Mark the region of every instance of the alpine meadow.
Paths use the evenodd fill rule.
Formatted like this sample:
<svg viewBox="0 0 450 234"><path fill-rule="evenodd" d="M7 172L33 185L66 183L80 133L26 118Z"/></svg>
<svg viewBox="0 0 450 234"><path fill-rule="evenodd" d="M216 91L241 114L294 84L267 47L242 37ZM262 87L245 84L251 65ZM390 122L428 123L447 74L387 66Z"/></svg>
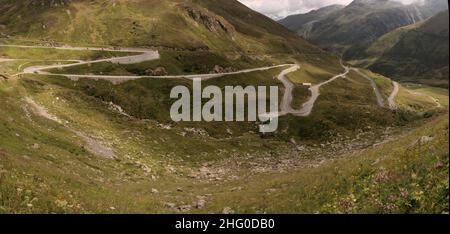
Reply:
<svg viewBox="0 0 450 234"><path fill-rule="evenodd" d="M0 0L0 214L449 214L449 17L447 0L428 0L402 3L391 0L355 0L347 5L332 4L277 21L243 4L250 1L222 0ZM208 228L208 223L197 220L198 228Z"/></svg>

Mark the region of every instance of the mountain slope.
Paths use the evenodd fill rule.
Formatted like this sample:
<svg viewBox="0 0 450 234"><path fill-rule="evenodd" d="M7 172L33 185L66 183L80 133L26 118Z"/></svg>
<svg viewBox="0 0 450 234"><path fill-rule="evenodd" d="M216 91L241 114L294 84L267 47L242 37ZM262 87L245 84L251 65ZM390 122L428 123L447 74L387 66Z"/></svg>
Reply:
<svg viewBox="0 0 450 234"><path fill-rule="evenodd" d="M372 70L390 77L405 81L418 81L423 83L448 87L449 73L448 65L449 61L449 12L445 11L425 21L421 22L405 27L400 28L380 37L379 39L365 47L356 47L349 50L345 55L346 59L355 60L356 64L368 67Z"/></svg>
<svg viewBox="0 0 450 234"><path fill-rule="evenodd" d="M76 44L131 46L149 46L173 49L192 50L210 50L223 54L228 53L235 56L244 53L258 55L266 53L315 53L319 51L266 17L253 11L236 1L217 0L213 1L197 0L184 1L178 0L117 0L113 1L99 0L59 0L24 1L0 0L0 9L2 13L0 20L0 31L3 35L19 39L31 40L36 39L52 42Z"/></svg>
<svg viewBox="0 0 450 234"><path fill-rule="evenodd" d="M162 55L161 62L140 64L131 69L133 73L146 74L148 69L161 69L181 73L207 73L214 72L215 68L233 70L279 64L317 60L325 66L334 66L337 71L341 69L338 58L319 49L267 17L248 8L237 1L219 0L123 0L108 1L104 0L49 0L29 1L0 0L0 40L8 44L30 44L86 46L149 47L158 49ZM8 54L1 49L0 56Z"/></svg>
<svg viewBox="0 0 450 234"><path fill-rule="evenodd" d="M340 10L345 7L341 5L329 5L331 6L324 7L317 10L313 10L305 14L301 14L293 15L287 17L279 21L282 25L293 31L298 32L302 32L301 35L305 36L306 34L306 27L312 24L309 22L313 22L318 20L336 11Z"/></svg>
<svg viewBox="0 0 450 234"><path fill-rule="evenodd" d="M1 32L0 65L0 86L0 213L295 213L318 213L341 212L354 213L429 212L448 213L448 146L448 121L448 93L442 89L423 87L414 91L404 87L395 93L395 84L390 79L363 70L346 72L338 58L315 47L268 18L232 0L44 0L22 1L0 0L0 28ZM278 131L272 134L260 134L256 122L174 122L170 117L170 108L176 100L169 96L174 86L183 85L192 91L192 80L184 78L149 77L147 71L151 70L170 75L190 74L219 75L203 82L201 86L216 85L222 90L227 86L279 86L279 98L290 89L282 80L282 75L291 65L246 73L210 74L217 65L232 66L232 70L278 65L284 63L298 63L300 68L284 77L299 103L310 97L317 98L310 116L285 115L280 118ZM385 100L393 94L399 108L380 107L374 92L377 88ZM150 52L151 60L133 63L129 57L147 57ZM56 69L40 73L34 66L50 66ZM101 75L114 77L109 80L100 79ZM305 83L314 84L309 93ZM117 60L128 61L123 64L112 63ZM138 48L125 50L125 46ZM127 80L125 74L134 77Z"/></svg>
<svg viewBox="0 0 450 234"><path fill-rule="evenodd" d="M291 136L310 138L315 141L321 138L329 138L342 131L352 135L360 127L396 124L401 120L401 113L394 113L388 108L380 108L374 100L371 84L365 78L351 72L348 79L340 75L345 71L338 58L311 45L297 35L261 14L254 12L237 1L221 0L194 0L190 1L172 0L124 0L110 1L100 0L88 1L84 0L62 1L45 0L37 1L23 1L1 0L1 10L6 13L0 16L3 33L10 35L5 41L12 43L18 43L88 45L102 44L110 46L151 47L158 50L161 55L161 59L135 64L115 64L110 61L66 67L56 67L52 74L70 74L74 77L86 76L74 88L87 95L103 101L115 103L132 116L142 119L151 119L162 122L171 122L168 112L172 103L169 94L171 88L178 84L187 84L186 80L155 81L146 79L142 80L137 79L118 85L113 85L105 81L95 81L100 75L135 75L146 76L157 70L168 75L212 73L224 70L216 67L225 67L231 70L268 66L273 64L297 63L302 65L302 69L289 75L289 79L294 83L296 95L306 99L311 95L308 90L302 90L303 83L322 83L331 78L343 78L327 85L327 92L317 100L317 106L307 118L283 117L285 128L280 134L283 138ZM211 80L211 84L243 84L254 85L267 84L280 85L280 94L287 88L272 78L282 71L274 69L249 75L242 74L221 79ZM241 134L254 127L253 123L244 128L240 122L218 127L212 124L197 124L220 136L227 134L226 127L233 125ZM0 48L0 55L23 59L23 49ZM46 57L53 49L35 49L28 53ZM10 20L18 17L25 17L20 21ZM23 64L19 64L14 69L20 70ZM353 124L354 119L358 119L358 125Z"/></svg>
<svg viewBox="0 0 450 234"><path fill-rule="evenodd" d="M292 22L288 25L285 20L279 21L292 30L296 31L302 36L312 42L324 48L339 52L344 52L348 47L360 44L366 44L372 42L382 35L395 29L407 25L412 24L425 19L447 8L447 1L443 0L428 0L421 4L418 3L409 5L404 5L395 1L385 0L356 0L344 8L333 12L324 16L318 16L316 20L303 25L301 20L298 25L293 26Z"/></svg>

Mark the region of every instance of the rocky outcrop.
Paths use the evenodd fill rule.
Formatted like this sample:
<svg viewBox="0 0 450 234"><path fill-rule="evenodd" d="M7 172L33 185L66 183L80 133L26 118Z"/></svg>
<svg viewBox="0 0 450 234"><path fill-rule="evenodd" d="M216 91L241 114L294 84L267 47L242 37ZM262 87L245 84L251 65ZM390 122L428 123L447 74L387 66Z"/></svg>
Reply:
<svg viewBox="0 0 450 234"><path fill-rule="evenodd" d="M158 67L154 69L150 69L152 68L146 70L146 74L148 75L155 76L163 76L168 75L168 73L164 67Z"/></svg>
<svg viewBox="0 0 450 234"><path fill-rule="evenodd" d="M191 18L199 24L202 25L212 32L217 32L222 31L229 35L229 36L234 37L236 31L233 25L232 25L222 17L208 11L204 9L197 9L190 6L185 6L185 9L189 17Z"/></svg>
<svg viewBox="0 0 450 234"><path fill-rule="evenodd" d="M223 68L223 67L219 65L215 65L211 73L215 74L228 73L236 71L234 68L230 67Z"/></svg>
<svg viewBox="0 0 450 234"><path fill-rule="evenodd" d="M4 75L5 74L0 74L0 81L4 80L8 80L9 79L8 76Z"/></svg>

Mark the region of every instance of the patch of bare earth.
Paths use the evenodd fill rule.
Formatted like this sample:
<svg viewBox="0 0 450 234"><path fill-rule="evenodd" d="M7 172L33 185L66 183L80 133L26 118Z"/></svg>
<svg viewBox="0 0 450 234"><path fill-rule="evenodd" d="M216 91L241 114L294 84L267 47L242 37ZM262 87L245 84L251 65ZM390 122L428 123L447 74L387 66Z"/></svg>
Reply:
<svg viewBox="0 0 450 234"><path fill-rule="evenodd" d="M83 147L92 154L102 157L111 159L115 158L115 154L112 148L106 146L100 141L89 136L81 132L73 130L68 126L63 123L59 118L48 113L47 109L37 103L30 97L25 97L25 101L32 112L39 116L58 123L62 125L81 139L84 143Z"/></svg>

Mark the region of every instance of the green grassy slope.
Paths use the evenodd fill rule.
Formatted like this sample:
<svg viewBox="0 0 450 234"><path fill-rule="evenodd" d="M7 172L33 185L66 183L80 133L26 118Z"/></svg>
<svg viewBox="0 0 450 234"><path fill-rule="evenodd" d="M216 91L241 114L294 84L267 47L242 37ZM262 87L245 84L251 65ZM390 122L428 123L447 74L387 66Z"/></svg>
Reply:
<svg viewBox="0 0 450 234"><path fill-rule="evenodd" d="M263 56L270 53L274 57L277 53L292 54L314 54L322 52L263 15L254 12L236 1L184 1L176 0L164 1L160 0L118 1L113 2L100 0L92 1L69 1L65 4L57 4L53 1L42 1L42 5L31 1L17 1L2 0L0 10L5 13L0 17L1 32L16 40L38 40L73 44L136 46L145 46L160 47L168 49L197 50L209 50L230 58L245 55ZM22 20L11 20L20 16Z"/></svg>
<svg viewBox="0 0 450 234"><path fill-rule="evenodd" d="M388 126L405 124L403 118L410 119L420 118L421 113L416 113L416 110L405 109L404 112L393 112L387 109L381 108L377 105L372 88L366 79L352 72L347 78L339 79L321 88L321 95L318 100L311 116L303 118L289 116L281 118L281 126L275 136L281 139L287 140L291 137L315 141L328 140L339 134L354 136L361 129L382 128ZM60 77L45 78L46 82L67 88L72 89L105 102L112 102L122 107L126 113L140 119L150 119L165 123L171 123L169 111L172 104L175 100L169 98L170 90L177 85L192 86L190 81L179 79L172 80L156 79L142 79L130 81L115 85L107 81L98 81L87 79L82 79L76 82ZM243 75L232 75L203 82L202 86L215 85L222 87L239 85L243 87L261 85L279 86L279 97L281 98L284 89L280 82L275 78L283 68L268 71L256 72ZM257 125L250 123L206 123L180 123L181 126L203 128L212 136L221 138L229 136L229 130L237 136L251 132L257 132ZM392 84L389 79L370 73L376 81L385 99L385 101L392 91ZM299 107L309 98L309 92L299 87L294 92L294 106ZM416 104L421 111L435 108L435 104L429 100ZM301 72L291 74L290 79L295 80L303 80L307 77ZM331 78L334 74L324 74L322 78L312 75L321 81Z"/></svg>
<svg viewBox="0 0 450 234"><path fill-rule="evenodd" d="M429 0L418 3L414 3L406 5L393 1L380 1L374 0L366 1L355 0L345 7L333 10L327 14L322 14L328 10L326 7L313 12L281 20L280 23L317 45L338 53L343 53L352 46L359 46L369 44L384 34L400 27L412 24L432 16L443 10L448 9L448 3L444 0ZM309 22L305 19L311 18L315 19Z"/></svg>
<svg viewBox="0 0 450 234"><path fill-rule="evenodd" d="M348 79L340 79L322 88L321 93L323 94L319 99L313 115L307 118L297 118L287 117L281 119L284 131L279 131L276 136L288 141L290 136L317 141L321 139L329 139L338 134L355 135L357 130L368 127L383 127L402 123L403 115L410 116L417 115L413 112L393 113L377 106L369 82L356 74L351 73ZM105 102L112 102L122 107L128 114L140 119L149 119L166 123L170 123L169 109L174 100L169 99L170 88L180 84L190 87L191 83L185 80L172 80L144 79L126 82L118 85L114 85L106 81L97 81L86 79L74 82L61 77L41 77L46 82L81 92L86 95ZM79 66L56 71L64 73L97 74L142 74L142 70L153 63L173 67L169 72L175 74L192 72L190 63L184 63L177 60L180 55L197 57L201 59L204 53L186 52L163 52L163 59L136 65L116 65L105 63L86 66ZM314 84L324 81L342 72L342 68L337 69L338 62L332 59L317 59L310 63L301 63L302 69L287 76L295 83L310 82ZM204 86L211 84L223 87L227 85L278 85L280 89L280 98L284 89L275 78L282 69L278 68L263 72L256 72L243 75L228 76L204 82ZM184 123L185 127L195 127L204 128L210 135L218 137L229 136L229 130L237 136L250 132L257 132L257 125L250 123ZM386 100L393 89L389 80L370 73L376 80ZM294 107L300 107L309 97L309 92L299 86L294 91ZM196 72L208 72L208 65L203 68L197 68ZM430 102L421 103L420 107L428 108ZM74 56L70 53L65 56L62 52L59 56L62 58ZM194 59L189 59L192 64L196 64ZM26 48L20 53L27 54ZM175 59L179 63L171 63ZM33 54L34 50L28 52ZM83 56L91 56L87 54Z"/></svg>
<svg viewBox="0 0 450 234"><path fill-rule="evenodd" d="M448 169L448 148L442 146L448 144L448 116L443 116L432 120L424 126L405 134L401 138L337 160L316 165L316 167L300 169L293 173L274 173L260 177L240 192L229 192L225 187L223 195L215 197L215 201L219 204L230 204L229 200L234 201L230 206L239 211L251 213L258 212L277 213L281 211L288 213L429 213L448 213ZM430 142L418 141L424 136L432 137ZM276 200L281 202L265 202ZM219 209L219 205L213 207Z"/></svg>
<svg viewBox="0 0 450 234"><path fill-rule="evenodd" d="M337 80L321 88L321 94L312 113L308 118L292 119L286 123L289 128L289 132L294 135L298 135L305 139L314 139L318 138L328 141L340 135L352 136L356 135L360 131L370 131L381 126L386 126L397 125L401 123L401 115L378 107L371 87L367 80L352 72L345 78ZM285 123L282 123L283 129Z"/></svg>
<svg viewBox="0 0 450 234"><path fill-rule="evenodd" d="M280 212L285 213L337 212L348 213L437 213L448 212L448 148L442 146L448 144L448 115L440 115L411 124L388 137L388 142L351 155L341 155L332 149L310 146L307 141L297 140L296 145L288 144L269 138L262 138L254 134L246 134L238 138L215 139L186 130L183 126L172 125L168 130L155 120L141 120L125 116L113 110L105 103L55 81L31 76L25 78L0 83L0 103L5 111L0 112L1 125L0 158L0 213L177 213L221 213L225 207L231 207L235 212L246 213ZM69 129L75 129L113 148L116 154L116 159L103 158L89 152L80 138ZM58 117L65 126L40 116L23 100L27 96L32 97L37 103L45 107L50 114ZM352 75L347 82L360 83L360 89L364 87L359 78ZM424 135L431 138L418 142ZM324 106L327 101L326 97L319 105ZM307 148L296 151L295 146ZM342 159L330 160L340 155ZM294 162L299 168L291 168ZM344 86L346 82L341 82L338 86ZM278 201L267 204L267 200Z"/></svg>
<svg viewBox="0 0 450 234"><path fill-rule="evenodd" d="M254 212L275 211L288 213L293 212L334 212L323 200L334 201L328 194L317 194L317 200L305 203L298 200L296 194L306 193L315 194L314 190L297 191L298 185L291 183L293 177L297 184L309 181L303 170L297 173L288 168L304 163L315 165L317 160L327 160L358 147L369 145L383 137L386 128L393 126L397 129L404 124L409 125L410 121L401 119L415 115L419 118L424 110L434 107L420 99L412 101L398 97L408 114L394 113L378 108L372 95L358 95L371 92L370 84L364 79L351 72L347 78L336 81L324 87L312 116L305 118L285 117L281 119L280 131L272 136L260 136L257 132L256 125L251 123L175 124L168 122L168 111L171 101L167 98L170 88L181 83L190 87L190 82L182 80L161 80L145 79L127 82L116 86L104 81L82 80L74 82L61 77L26 75L0 83L1 104L4 110L0 116L1 128L0 155L0 213L93 213L134 213L212 212L220 213L224 207L230 206L237 212ZM204 83L219 85L280 85L275 78L280 69L226 77ZM116 159L103 158L90 152L85 141L73 132L81 132L98 142L114 149ZM239 198L243 196L253 196L254 191L272 191L267 196L295 202L296 206L287 206L283 201L267 207L263 201ZM24 98L31 97L51 114L61 120L64 126L36 114ZM438 212L442 203L438 192L422 198L423 202L435 201L439 206L432 211L428 205L414 206L410 212ZM279 187L268 180L259 180L271 171L271 180L287 182L280 187L294 192L277 193ZM134 117L124 116L110 106L109 101L113 101ZM313 72L311 77L316 77L315 71L330 68L320 66L320 62L305 70ZM347 185L338 188L340 192L336 199L347 196ZM203 198L207 205L196 208L190 204L201 202ZM57 55L59 59L73 58L71 53ZM302 74L293 73L292 80L302 80ZM335 188L320 180L315 182L331 189ZM254 181L254 188L246 185L248 180ZM352 139L368 139L356 144ZM392 212L379 208L376 212ZM436 174L438 179L445 180L440 174ZM391 88L380 85L382 90ZM364 192L353 196L364 196ZM363 209L352 212L362 212L367 211ZM348 169L351 174L357 170ZM190 205L188 210L182 205ZM288 173L279 173L289 169Z"/></svg>
<svg viewBox="0 0 450 234"><path fill-rule="evenodd" d="M140 75L153 75L150 70L163 67L166 74L178 75L183 74L204 74L213 73L215 65L218 65L224 69L241 70L251 67L260 67L272 65L269 61L259 60L254 60L248 57L244 57L234 60L230 60L225 57L206 51L199 51L195 52L189 51L170 51L165 50L159 51L161 58L157 60L144 62L144 63L124 65L107 62L76 66L62 69L54 69L49 71L56 74L87 74L120 75L127 75L131 74Z"/></svg>
<svg viewBox="0 0 450 234"><path fill-rule="evenodd" d="M308 26L314 24L312 23L323 18L336 11L340 10L346 6L340 5L331 5L315 10L313 10L305 14L301 14L288 16L285 18L279 21L279 23L291 30L296 32L300 32L301 36Z"/></svg>
<svg viewBox="0 0 450 234"><path fill-rule="evenodd" d="M372 70L390 77L401 81L416 82L438 86L448 87L448 67L449 59L448 50L449 38L448 11L445 11L425 21L409 26L395 30L381 37L376 41L368 46L360 48L356 47L348 51L345 58L355 60L357 64L366 66Z"/></svg>
<svg viewBox="0 0 450 234"><path fill-rule="evenodd" d="M235 70L245 67L256 67L262 65L301 62L321 63L322 66L337 66L332 69L339 69L338 58L317 48L262 14L256 13L237 1L208 1L192 0L188 1L174 0L140 0L132 1L120 0L114 1L96 0L58 1L44 0L40 2L1 0L0 11L5 12L0 17L0 44L23 44L103 46L152 47L162 51L162 60L124 67L106 63L96 64L91 68L82 67L73 69L93 70L100 66L104 73L121 74L144 74L151 68L163 67L170 74L197 73L210 73L216 65ZM18 17L22 20L13 20Z"/></svg>
<svg viewBox="0 0 450 234"><path fill-rule="evenodd" d="M106 81L87 79L73 81L63 77L28 74L12 77L26 65L59 63L68 59L90 60L118 55L117 53L55 50L51 49L17 49L0 47L0 57L22 59L17 61L0 63L0 73L11 77L0 81L0 213L221 213L226 206L239 213L369 212L373 213L408 212L448 213L448 203L443 198L448 197L448 148L442 146L448 143L448 103L439 109L427 96L411 94L409 86L404 85L397 99L400 109L392 111L378 107L369 81L354 72L321 88L321 94L310 117L283 116L278 132L268 135L259 134L256 122L208 123L203 122L175 123L170 120L169 111L174 100L169 98L170 89L177 85L193 86L190 81L181 79L137 79L114 85ZM122 66L105 63L67 68L63 72L107 74L143 74L147 69L163 66L169 74L209 73L215 64L237 69L283 63L300 63L303 69L288 75L294 83L318 83L343 72L338 58L314 47L261 14L255 13L236 1L222 0L163 1L159 0L72 0L13 1L0 0L0 21L1 43L16 44L55 44L154 47L161 51L161 60ZM284 89L276 77L283 68L223 77L206 81L202 85L267 85L280 86L280 98ZM367 72L378 84L385 98L393 90L388 78ZM410 87L416 91L447 100L449 95L441 89ZM305 89L294 90L294 105L298 106L309 97ZM423 144L408 146L422 136L434 137ZM114 156L106 157L98 152L105 148L112 150ZM420 191L433 191L426 195ZM378 199L369 195L377 193ZM418 157L425 154L431 157Z"/></svg>

